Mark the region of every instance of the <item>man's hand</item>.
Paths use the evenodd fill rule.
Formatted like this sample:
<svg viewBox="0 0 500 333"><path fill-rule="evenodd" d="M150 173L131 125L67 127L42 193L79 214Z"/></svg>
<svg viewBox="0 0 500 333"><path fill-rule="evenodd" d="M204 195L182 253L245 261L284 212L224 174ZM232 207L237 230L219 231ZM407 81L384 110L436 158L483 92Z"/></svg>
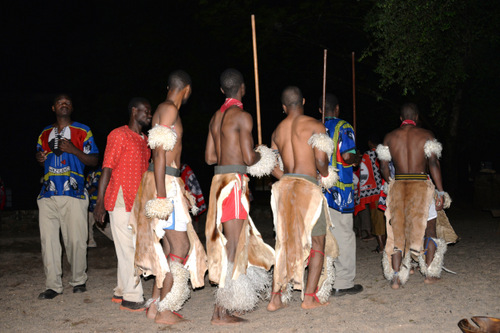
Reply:
<svg viewBox="0 0 500 333"><path fill-rule="evenodd" d="M442 210L443 208L444 201L444 197L442 196L437 196L437 198L435 200L435 206L437 211Z"/></svg>
<svg viewBox="0 0 500 333"><path fill-rule="evenodd" d="M48 152L44 151L38 151L36 154L36 158L37 162L42 163L44 163L47 158L47 156Z"/></svg>
<svg viewBox="0 0 500 333"><path fill-rule="evenodd" d="M93 214L94 216L95 221L100 224L101 227L105 226L104 225L104 221L106 213L103 202L98 201L95 206Z"/></svg>
<svg viewBox="0 0 500 333"><path fill-rule="evenodd" d="M79 149L75 147L73 143L71 141L64 138L59 141L59 149L63 152L74 154L76 154L79 150Z"/></svg>

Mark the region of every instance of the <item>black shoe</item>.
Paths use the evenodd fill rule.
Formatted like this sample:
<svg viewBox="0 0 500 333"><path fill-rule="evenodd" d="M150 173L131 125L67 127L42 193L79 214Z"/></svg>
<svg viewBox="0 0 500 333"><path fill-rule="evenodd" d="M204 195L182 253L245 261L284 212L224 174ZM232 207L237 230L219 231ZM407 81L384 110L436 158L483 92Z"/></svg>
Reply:
<svg viewBox="0 0 500 333"><path fill-rule="evenodd" d="M87 291L86 286L86 284L83 284L75 286L73 288L73 293L83 293Z"/></svg>
<svg viewBox="0 0 500 333"><path fill-rule="evenodd" d="M38 299L52 299L61 294L63 293L59 293L51 289L48 289L43 292L39 294Z"/></svg>
<svg viewBox="0 0 500 333"><path fill-rule="evenodd" d="M332 295L336 297L342 296L348 294L356 294L362 291L363 291L363 287L359 284L355 284L353 287L345 289L334 289Z"/></svg>
<svg viewBox="0 0 500 333"><path fill-rule="evenodd" d="M120 308L121 310L125 310L133 312L140 312L145 310L145 302L136 302L128 301L123 299L121 303Z"/></svg>

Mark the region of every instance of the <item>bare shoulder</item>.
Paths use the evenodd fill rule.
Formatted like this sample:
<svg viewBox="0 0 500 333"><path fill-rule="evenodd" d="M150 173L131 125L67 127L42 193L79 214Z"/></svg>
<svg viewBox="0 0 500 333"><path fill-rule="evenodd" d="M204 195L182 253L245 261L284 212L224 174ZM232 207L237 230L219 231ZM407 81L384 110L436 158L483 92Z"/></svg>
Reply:
<svg viewBox="0 0 500 333"><path fill-rule="evenodd" d="M300 117L300 119L301 123L312 131L313 134L320 133L326 133L325 129L324 124L320 121L312 117L305 115L304 115Z"/></svg>
<svg viewBox="0 0 500 333"><path fill-rule="evenodd" d="M176 106L172 103L168 101L166 101L158 105L156 112L161 113L159 114L169 113L173 113L177 114L178 112L178 110Z"/></svg>

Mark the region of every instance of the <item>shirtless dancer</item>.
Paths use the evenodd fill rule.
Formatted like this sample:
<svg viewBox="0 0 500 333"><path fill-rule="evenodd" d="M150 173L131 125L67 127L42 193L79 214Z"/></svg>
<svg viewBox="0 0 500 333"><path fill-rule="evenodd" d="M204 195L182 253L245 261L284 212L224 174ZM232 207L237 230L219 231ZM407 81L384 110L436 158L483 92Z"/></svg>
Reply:
<svg viewBox="0 0 500 333"><path fill-rule="evenodd" d="M228 69L221 74L221 92L226 95L226 100L219 110L215 112L210 122L205 154L205 159L208 165L216 164L214 177L212 181L206 227L207 250L210 281L218 285L213 316L211 320L213 325L235 324L246 320L233 315L237 313L243 313L254 309L263 294L268 293L271 281L268 271L274 262L274 250L264 243L260 234L255 227L249 215L248 182L247 172L253 175L261 176L272 171L276 163L276 154L264 146L257 147L257 152L253 150L252 128L253 124L251 115L243 110L242 99L245 93L245 86L241 73L234 69Z"/></svg>
<svg viewBox="0 0 500 333"><path fill-rule="evenodd" d="M416 126L418 119L418 110L415 104L404 104L401 110L401 127L386 135L383 144L377 147L377 153L381 163L382 177L389 182L387 201L387 209L385 213L387 222L387 242L383 258L384 276L391 281L392 289L397 289L407 281L410 271L411 256L418 257L421 271L426 276L425 283L435 283L440 276L442 265L442 258L446 249L445 241L436 238L436 224L426 222L436 217L436 210L442 210L445 193L443 189L439 159L441 155L442 147L431 132ZM395 169L395 180L390 179L389 163L392 159ZM435 187L425 172L429 168ZM433 260L437 245L439 255ZM422 259L426 253L426 262ZM425 249L423 245L424 236L425 236Z"/></svg>
<svg viewBox="0 0 500 333"><path fill-rule="evenodd" d="M333 167L329 167L329 159L334 149L333 142L326 134L326 130L323 124L315 119L304 115L304 100L298 87L287 87L282 94L283 109L287 116L278 126L272 136L272 149L277 149L282 159L283 171L277 169L272 173L280 180L273 185L271 202L276 232L276 261L274 269L272 297L267 309L273 312L283 307L290 298L292 288L303 290L303 301L301 305L302 309L310 309L329 304L327 301L333 286L333 260L338 254L338 247L330 228L331 224L329 216L328 205L318 182L319 177L324 188L330 188L338 179ZM307 265L309 269L307 283L304 288L304 271Z"/></svg>
<svg viewBox="0 0 500 333"><path fill-rule="evenodd" d="M203 248L192 226L188 208L188 200L191 206L195 205L194 200L186 194L180 174L183 127L179 113L179 109L188 99L191 93L191 80L188 74L183 71L173 71L168 80L168 92L166 101L159 105L152 119L153 128L149 132L148 144L153 150L153 162L143 176L134 205L130 223L137 231L135 266L146 275L156 275L152 298L147 303L148 310L147 317L160 324L175 324L184 320L177 312L190 295L188 280L191 279L191 283L194 288L203 286L203 279L206 268L206 257Z"/></svg>

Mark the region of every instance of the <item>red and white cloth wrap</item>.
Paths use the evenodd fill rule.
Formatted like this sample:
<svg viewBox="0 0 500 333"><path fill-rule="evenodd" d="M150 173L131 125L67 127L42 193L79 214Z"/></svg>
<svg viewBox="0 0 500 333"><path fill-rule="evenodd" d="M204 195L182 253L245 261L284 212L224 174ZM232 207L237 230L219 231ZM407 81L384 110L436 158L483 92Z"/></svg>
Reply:
<svg viewBox="0 0 500 333"><path fill-rule="evenodd" d="M220 108L220 110L222 113L226 111L229 108L233 106L236 106L242 109L243 109L243 105L242 102L236 99L232 98L226 98L225 102L224 103Z"/></svg>

